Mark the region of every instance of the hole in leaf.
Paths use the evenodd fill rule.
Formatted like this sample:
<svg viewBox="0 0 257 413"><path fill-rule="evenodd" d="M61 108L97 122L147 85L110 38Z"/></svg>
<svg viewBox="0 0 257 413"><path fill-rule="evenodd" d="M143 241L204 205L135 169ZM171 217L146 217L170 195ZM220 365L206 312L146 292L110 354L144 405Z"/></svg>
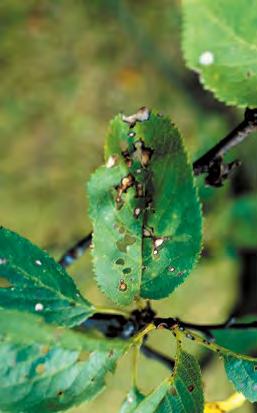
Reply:
<svg viewBox="0 0 257 413"><path fill-rule="evenodd" d="M123 271L124 274L128 274L131 273L131 268L127 267L129 268L124 268Z"/></svg>
<svg viewBox="0 0 257 413"><path fill-rule="evenodd" d="M115 263L118 265L124 265L125 263L124 259L120 258L118 259L117 259Z"/></svg>
<svg viewBox="0 0 257 413"><path fill-rule="evenodd" d="M118 249L122 252L127 252L127 248L129 245L133 245L136 241L136 238L128 234L126 234L124 238L125 239L119 240L116 244Z"/></svg>

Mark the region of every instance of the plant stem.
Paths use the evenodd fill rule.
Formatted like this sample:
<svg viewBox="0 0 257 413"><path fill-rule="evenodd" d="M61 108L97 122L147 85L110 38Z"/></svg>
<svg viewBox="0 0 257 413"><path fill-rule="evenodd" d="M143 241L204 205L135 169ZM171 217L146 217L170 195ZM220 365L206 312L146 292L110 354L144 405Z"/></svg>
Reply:
<svg viewBox="0 0 257 413"><path fill-rule="evenodd" d="M81 257L84 253L90 246L92 239L92 233L90 233L78 241L63 254L58 263L64 267L67 267L74 263L77 259Z"/></svg>
<svg viewBox="0 0 257 413"><path fill-rule="evenodd" d="M257 109L247 109L245 112L245 116L243 121L225 137L206 153L201 157L193 163L193 167L194 173L197 176L203 173L207 173L214 161L218 158L223 158L224 154L247 138L249 134L257 130Z"/></svg>

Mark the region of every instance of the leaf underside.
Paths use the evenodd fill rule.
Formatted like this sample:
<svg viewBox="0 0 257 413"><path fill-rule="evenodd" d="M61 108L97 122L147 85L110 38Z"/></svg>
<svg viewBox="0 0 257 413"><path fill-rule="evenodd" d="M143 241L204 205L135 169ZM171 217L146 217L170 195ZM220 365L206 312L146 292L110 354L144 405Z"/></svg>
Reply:
<svg viewBox="0 0 257 413"><path fill-rule="evenodd" d="M89 211L93 224L93 251L95 271L98 284L105 294L115 302L124 305L131 303L134 299L140 296L145 298L158 299L168 296L178 285L182 283L190 272L199 254L201 243L201 216L200 207L193 181L191 166L189 165L180 135L169 119L150 112L148 120L130 124L124 121L120 114L111 123L105 151L106 165L99 168L92 176L88 186L89 201L90 205Z"/></svg>
<svg viewBox="0 0 257 413"><path fill-rule="evenodd" d="M104 389L106 372L113 372L118 359L124 352L128 346L125 342L116 344L108 340L100 340L85 336L80 333L54 327L46 324L38 317L33 315L3 310L0 313L0 360L4 360L0 365L0 408L2 412L21 413L33 413L37 411L43 413L65 410L72 406L92 399ZM19 334L17 334L17 324L19 324ZM94 349L96 350L89 354Z"/></svg>
<svg viewBox="0 0 257 413"><path fill-rule="evenodd" d="M218 99L228 104L243 107L257 107L257 33L256 29L257 11L255 0L237 0L236 5L234 0L183 0L184 24L183 49L186 62L189 67L199 72L201 80L205 87L213 92Z"/></svg>
<svg viewBox="0 0 257 413"><path fill-rule="evenodd" d="M194 357L187 353L179 349L176 359L175 371L172 377L163 381L160 386L147 396L136 406L134 410L128 410L129 413L202 413L204 406L203 392L200 369L198 364Z"/></svg>
<svg viewBox="0 0 257 413"><path fill-rule="evenodd" d="M57 263L45 252L14 232L0 227L0 307L8 309L13 309L40 314L48 322L71 327L79 324L93 314L94 309L92 305L82 297L71 278L62 267Z"/></svg>
<svg viewBox="0 0 257 413"><path fill-rule="evenodd" d="M225 355L224 358L224 362L226 373L229 379L233 384L237 391L243 394L249 401L253 402L257 402L257 360L248 360L239 356Z"/></svg>

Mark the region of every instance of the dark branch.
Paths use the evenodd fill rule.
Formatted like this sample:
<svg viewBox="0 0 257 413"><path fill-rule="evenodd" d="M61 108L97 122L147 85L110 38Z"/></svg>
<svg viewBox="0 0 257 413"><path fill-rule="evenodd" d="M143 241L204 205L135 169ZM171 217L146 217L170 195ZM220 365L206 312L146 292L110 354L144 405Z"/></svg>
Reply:
<svg viewBox="0 0 257 413"><path fill-rule="evenodd" d="M66 251L60 259L59 262L63 267L67 267L72 264L73 264L75 260L76 260L84 254L84 253L89 247L91 243L92 239L92 233L90 233L83 238L81 239L74 245Z"/></svg>
<svg viewBox="0 0 257 413"><path fill-rule="evenodd" d="M223 163L223 155L231 149L236 146L248 137L248 135L257 130L257 109L246 109L244 120L232 131L205 154L193 163L193 168L195 176L206 173L208 174L206 178L206 183L213 186L221 186L224 179L226 179L231 173L234 168L241 164L237 161L227 164Z"/></svg>

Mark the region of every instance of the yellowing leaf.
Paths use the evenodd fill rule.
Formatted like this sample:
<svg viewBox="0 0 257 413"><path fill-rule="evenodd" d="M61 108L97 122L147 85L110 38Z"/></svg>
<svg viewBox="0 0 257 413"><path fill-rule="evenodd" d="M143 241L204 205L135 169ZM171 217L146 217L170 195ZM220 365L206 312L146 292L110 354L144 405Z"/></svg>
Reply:
<svg viewBox="0 0 257 413"><path fill-rule="evenodd" d="M246 400L243 394L236 392L226 400L224 401L213 402L207 403L205 405L204 413L222 413L229 412L242 406Z"/></svg>

